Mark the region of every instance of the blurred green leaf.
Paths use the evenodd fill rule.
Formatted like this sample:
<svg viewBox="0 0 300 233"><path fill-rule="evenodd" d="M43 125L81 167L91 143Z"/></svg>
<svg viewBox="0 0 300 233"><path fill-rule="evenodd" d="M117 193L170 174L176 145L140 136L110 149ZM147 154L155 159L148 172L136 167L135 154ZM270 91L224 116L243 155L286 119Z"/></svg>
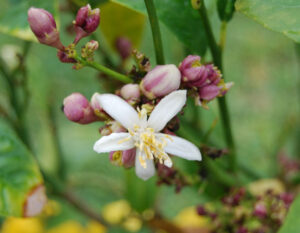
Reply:
<svg viewBox="0 0 300 233"><path fill-rule="evenodd" d="M279 231L279 233L299 233L300 229L300 221L299 223L300 215L300 195L297 195L299 196L295 199L290 208L287 216L285 220L283 225Z"/></svg>
<svg viewBox="0 0 300 233"><path fill-rule="evenodd" d="M129 39L135 48L139 46L142 36L144 26L145 22L145 16L138 12L128 8L116 3L109 2L101 6L101 22L100 27L109 45L113 48L115 47L115 42L117 38L121 36Z"/></svg>
<svg viewBox="0 0 300 233"><path fill-rule="evenodd" d="M219 17L222 21L226 21L227 22L231 20L235 10L234 5L236 0L218 0L217 3Z"/></svg>
<svg viewBox="0 0 300 233"><path fill-rule="evenodd" d="M191 7L190 0L154 0L159 20L164 23L191 52L195 52L201 55L205 54L207 44L205 34L201 20L198 12ZM140 0L110 0L119 3L134 9L145 14L147 13L145 6L144 1Z"/></svg>
<svg viewBox="0 0 300 233"><path fill-rule="evenodd" d="M129 202L132 207L133 208L139 212L141 212L147 209L152 208L153 208L155 199L157 186L156 186L154 177L146 181L142 180L136 176L134 169L129 169L131 170L126 171L126 185L127 187L125 196L126 198Z"/></svg>
<svg viewBox="0 0 300 233"><path fill-rule="evenodd" d="M0 119L0 188L1 192L0 197L0 214L6 216L24 216L24 205L28 196L32 190L43 182L37 165L34 159L7 124L5 121Z"/></svg>
<svg viewBox="0 0 300 233"><path fill-rule="evenodd" d="M265 1L257 0L237 0L236 5L236 9L261 24L265 27L274 31L282 33L297 42L300 42L300 7L299 0L269 0Z"/></svg>
<svg viewBox="0 0 300 233"><path fill-rule="evenodd" d="M57 6L57 0L49 0L45 1L37 0L1 0L0 19L0 32L14 36L23 39L37 41L34 35L31 31L27 19L27 11L31 6L39 8L43 8L50 12L51 14L55 15Z"/></svg>

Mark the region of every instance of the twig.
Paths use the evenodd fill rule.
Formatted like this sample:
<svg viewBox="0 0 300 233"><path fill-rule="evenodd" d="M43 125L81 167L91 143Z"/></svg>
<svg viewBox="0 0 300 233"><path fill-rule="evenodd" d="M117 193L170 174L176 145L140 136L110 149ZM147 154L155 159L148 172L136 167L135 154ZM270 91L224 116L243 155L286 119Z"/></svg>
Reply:
<svg viewBox="0 0 300 233"><path fill-rule="evenodd" d="M237 161L236 156L235 145L233 137L232 132L230 117L225 96L224 97L218 98L218 103L224 132L227 145L230 151L229 160L229 166L231 171L234 172L237 170ZM207 14L204 2L203 2L199 11L201 16L208 40L209 45L215 65L224 73L222 65L222 52L220 47L218 46L212 31L210 23Z"/></svg>
<svg viewBox="0 0 300 233"><path fill-rule="evenodd" d="M157 16L155 6L153 2L153 0L144 0L147 10L150 23L152 31L153 41L155 50L156 60L157 64L165 64L165 60L164 58L162 42L160 30L159 26L159 22Z"/></svg>

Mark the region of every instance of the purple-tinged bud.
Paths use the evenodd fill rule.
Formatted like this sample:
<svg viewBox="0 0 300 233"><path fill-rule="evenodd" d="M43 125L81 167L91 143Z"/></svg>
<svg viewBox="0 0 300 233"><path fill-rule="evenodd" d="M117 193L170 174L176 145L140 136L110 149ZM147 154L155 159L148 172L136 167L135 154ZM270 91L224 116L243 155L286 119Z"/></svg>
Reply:
<svg viewBox="0 0 300 233"><path fill-rule="evenodd" d="M128 101L135 101L139 100L140 96L140 89L138 84L126 84L121 88L120 93L121 97Z"/></svg>
<svg viewBox="0 0 300 233"><path fill-rule="evenodd" d="M66 63L75 63L78 62L74 59L72 58L69 58L67 54L63 51L62 50L58 50L57 55L57 56L61 62Z"/></svg>
<svg viewBox="0 0 300 233"><path fill-rule="evenodd" d="M85 6L80 8L77 13L75 23L74 21L76 32L76 37L74 41L75 44L77 44L81 38L85 37L89 35L96 30L100 22L100 9L98 8L92 10L90 5L88 4Z"/></svg>
<svg viewBox="0 0 300 233"><path fill-rule="evenodd" d="M153 99L157 97L161 97L166 95L178 89L180 85L181 80L181 76L180 72L176 66L172 64L168 64L170 65L159 65L157 66L149 72L147 74L143 79L141 83L140 84L141 89L144 95L150 99Z"/></svg>
<svg viewBox="0 0 300 233"><path fill-rule="evenodd" d="M293 201L294 199L294 195L290 193L283 193L280 195L280 199L284 202L287 207L289 207Z"/></svg>
<svg viewBox="0 0 300 233"><path fill-rule="evenodd" d="M253 214L258 217L261 218L265 218L267 215L267 211L266 206L262 203L257 203L254 208L254 210Z"/></svg>
<svg viewBox="0 0 300 233"><path fill-rule="evenodd" d="M65 98L63 102L63 110L67 118L71 121L76 122L82 124L87 124L98 120L98 119L85 96L79 93L72 93L72 94Z"/></svg>
<svg viewBox="0 0 300 233"><path fill-rule="evenodd" d="M28 20L31 29L39 41L40 43L57 48L58 49L63 51L64 47L61 42L59 37L59 33L56 27L56 23L53 17L48 11L44 10L45 9L31 7L28 11Z"/></svg>
<svg viewBox="0 0 300 233"><path fill-rule="evenodd" d="M127 59L131 54L132 49L132 45L130 41L127 38L123 37L118 37L115 42L115 46L118 52L123 60Z"/></svg>
<svg viewBox="0 0 300 233"><path fill-rule="evenodd" d="M122 163L125 168L129 168L134 166L135 162L136 150L135 148L127 150L126 150L122 152Z"/></svg>
<svg viewBox="0 0 300 233"><path fill-rule="evenodd" d="M197 207L196 211L197 209L197 214L201 216L205 216L209 214L208 213L206 209L203 205L201 205L197 206Z"/></svg>
<svg viewBox="0 0 300 233"><path fill-rule="evenodd" d="M97 97L97 96L101 95L98 93L94 93L91 99L90 104L91 108L92 108L94 113L99 119L103 121L110 120L112 119L108 116L108 115L103 109L100 105L100 104Z"/></svg>
<svg viewBox="0 0 300 233"><path fill-rule="evenodd" d="M200 99L204 100L209 101L217 97L220 93L220 87L219 87L215 85L206 85L208 86L204 86L200 88L199 89L199 95Z"/></svg>
<svg viewBox="0 0 300 233"><path fill-rule="evenodd" d="M185 82L198 80L199 74L203 72L203 68L201 62L200 64L201 57L199 56L194 55L190 55L186 57L179 66L179 71L180 69L182 76L182 80Z"/></svg>

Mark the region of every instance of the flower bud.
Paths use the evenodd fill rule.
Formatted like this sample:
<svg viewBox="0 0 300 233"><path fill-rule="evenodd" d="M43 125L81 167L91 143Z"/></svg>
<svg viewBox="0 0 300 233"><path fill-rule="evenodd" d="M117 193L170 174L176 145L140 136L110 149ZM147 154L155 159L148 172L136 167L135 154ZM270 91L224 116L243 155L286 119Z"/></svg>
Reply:
<svg viewBox="0 0 300 233"><path fill-rule="evenodd" d="M74 21L76 32L76 37L74 41L75 44L77 44L81 38L85 37L89 35L96 30L100 22L100 9L98 8L92 10L90 5L88 4L85 6L80 8L77 13L75 23Z"/></svg>
<svg viewBox="0 0 300 233"><path fill-rule="evenodd" d="M140 85L142 91L144 95L150 99L153 99L157 97L161 97L166 95L178 89L180 85L181 80L181 76L180 72L176 66L172 64L168 64L170 65L159 65L157 66L149 72L147 74L143 79Z"/></svg>
<svg viewBox="0 0 300 233"><path fill-rule="evenodd" d="M78 93L72 93L72 94L65 98L63 102L63 110L67 118L71 121L76 122L82 124L87 124L98 120L98 119L90 105L88 100L82 94Z"/></svg>
<svg viewBox="0 0 300 233"><path fill-rule="evenodd" d="M254 208L254 210L253 214L258 217L261 218L263 218L267 216L267 210L264 204L262 203L257 203Z"/></svg>
<svg viewBox="0 0 300 233"><path fill-rule="evenodd" d="M110 118L103 109L100 105L100 104L97 97L97 96L101 95L98 93L94 93L91 99L90 103L91 107L93 110L95 115L99 117L102 120L106 120L110 119Z"/></svg>
<svg viewBox="0 0 300 233"><path fill-rule="evenodd" d="M125 132L127 131L121 124L116 121L109 121L106 125L101 128L100 127L100 131L101 135L106 136L110 135L112 133L116 133Z"/></svg>
<svg viewBox="0 0 300 233"><path fill-rule="evenodd" d="M131 54L132 47L131 43L127 38L123 37L118 37L115 42L115 46L120 55L123 60L124 60L130 56Z"/></svg>
<svg viewBox="0 0 300 233"><path fill-rule="evenodd" d="M65 49L61 42L59 37L59 33L56 27L56 23L52 15L47 11L43 9L31 7L28 11L28 20L31 29L39 41L40 43L57 48L57 49L61 50Z"/></svg>
<svg viewBox="0 0 300 233"><path fill-rule="evenodd" d="M199 95L200 99L209 101L217 97L220 93L220 87L219 87L215 85L206 85L208 86L204 86L200 88L199 89Z"/></svg>
<svg viewBox="0 0 300 233"><path fill-rule="evenodd" d="M62 50L58 50L57 55L57 56L61 62L66 63L76 63L77 61L73 58L69 58L67 54L63 51Z"/></svg>
<svg viewBox="0 0 300 233"><path fill-rule="evenodd" d="M121 88L120 93L121 97L125 99L125 100L132 101L137 101L140 97L140 89L138 84L126 84Z"/></svg>
<svg viewBox="0 0 300 233"><path fill-rule="evenodd" d="M204 75L201 73L205 72L205 70L203 66L200 62L201 58L202 57L194 55L190 55L186 57L179 66L179 70L181 71L182 76L182 80L185 82L195 81L199 79L199 75L201 77Z"/></svg>
<svg viewBox="0 0 300 233"><path fill-rule="evenodd" d="M129 168L134 166L135 162L136 150L135 148L127 150L126 150L122 152L122 163L125 168Z"/></svg>

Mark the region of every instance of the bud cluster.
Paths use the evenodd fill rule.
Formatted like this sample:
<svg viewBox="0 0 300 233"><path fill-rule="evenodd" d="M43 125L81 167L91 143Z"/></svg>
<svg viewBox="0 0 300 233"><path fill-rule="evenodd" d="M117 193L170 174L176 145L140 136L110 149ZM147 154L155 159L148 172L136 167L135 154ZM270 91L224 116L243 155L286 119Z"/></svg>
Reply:
<svg viewBox="0 0 300 233"><path fill-rule="evenodd" d="M222 200L223 205L212 206L212 205L207 206L199 205L196 210L199 215L207 217L211 222L212 228L212 232L218 233L222 233L226 232L231 233L260 233L277 232L281 225L287 213L289 207L293 200L293 195L289 193L276 194L269 190L264 195L258 196L252 196L246 193L245 188L239 188L241 189L234 190L227 196L225 196Z"/></svg>
<svg viewBox="0 0 300 233"><path fill-rule="evenodd" d="M92 10L89 4L85 6L80 8L77 13L76 18L73 23L75 28L76 34L75 38L73 43L66 47L61 43L59 32L57 28L55 20L52 14L45 10L44 9L31 7L28 11L28 21L31 29L40 43L59 49L57 55L60 61L64 63L74 63L78 62L72 56L75 50L75 45L84 37L88 36L96 30L100 22L100 10L97 8ZM82 52L85 57L92 59L93 53L98 47L98 42L90 41L85 46Z"/></svg>
<svg viewBox="0 0 300 233"><path fill-rule="evenodd" d="M225 83L220 71L212 64L202 64L200 56L192 55L188 55L182 62L179 66L179 69L182 75L182 81L185 87L194 90L195 92L196 103L201 106L207 109L207 103L215 98L224 96L233 84L234 83Z"/></svg>

